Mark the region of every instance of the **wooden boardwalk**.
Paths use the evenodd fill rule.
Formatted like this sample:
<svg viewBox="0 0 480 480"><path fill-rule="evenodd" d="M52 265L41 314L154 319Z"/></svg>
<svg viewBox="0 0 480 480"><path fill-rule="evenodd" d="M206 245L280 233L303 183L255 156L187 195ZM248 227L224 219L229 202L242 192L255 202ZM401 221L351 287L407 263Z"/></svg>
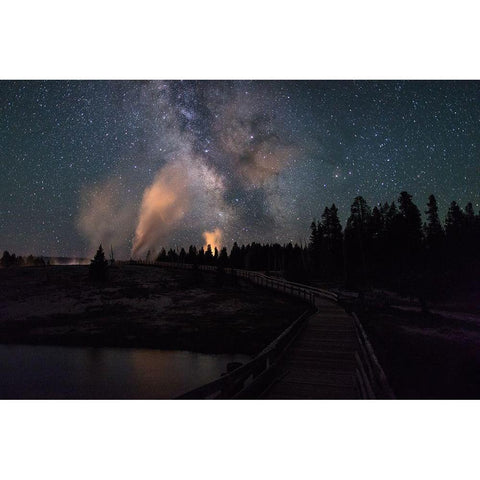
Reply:
<svg viewBox="0 0 480 480"><path fill-rule="evenodd" d="M217 379L183 394L179 398L189 399L212 398L234 398L241 399L254 398L277 399L349 399L364 398L394 399L394 394L364 330L356 315L348 315L338 303L338 293L289 281L257 272L226 268L224 272L245 278L257 285L298 297L315 306L318 311L307 319L302 315L268 346L248 363ZM194 265L157 262L153 265L160 267L192 269ZM216 271L214 266L199 265L199 270Z"/></svg>
<svg viewBox="0 0 480 480"><path fill-rule="evenodd" d="M360 348L352 318L338 305L327 300L317 299L316 304L318 312L310 317L307 324L294 341L281 361L275 381L270 386L260 397L267 399L352 399L361 397L356 385L356 367L355 354Z"/></svg>

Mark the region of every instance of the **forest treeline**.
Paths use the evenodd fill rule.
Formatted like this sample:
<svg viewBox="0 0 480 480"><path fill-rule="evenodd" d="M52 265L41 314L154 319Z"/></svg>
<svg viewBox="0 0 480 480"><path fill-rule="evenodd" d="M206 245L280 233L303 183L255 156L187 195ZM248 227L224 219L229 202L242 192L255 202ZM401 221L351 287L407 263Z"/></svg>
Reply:
<svg viewBox="0 0 480 480"><path fill-rule="evenodd" d="M21 266L45 266L46 264L45 260L41 257L37 257L30 255L26 257L18 256L14 253L10 254L8 251L4 251L2 256L0 260L0 264L2 267Z"/></svg>
<svg viewBox="0 0 480 480"><path fill-rule="evenodd" d="M402 192L396 202L379 204L371 208L362 196L356 196L344 229L340 222L335 204L325 208L319 220L311 222L309 241L306 245L252 243L240 246L235 242L229 253L225 247L220 250L210 247L197 249L193 244L187 249L162 249L155 259L149 251L145 260L186 263L272 272L277 272L288 280L306 282L316 281L353 290L367 290L373 287L390 289L405 295L414 295L420 298L433 300L465 287L470 289L477 285L480 265L480 212L476 214L470 201L463 209L455 201L451 202L445 220L440 220L436 198L431 194L425 207L425 223L420 210L414 203L410 194ZM32 265L45 265L44 259L33 255L23 258L5 251L0 261L1 267Z"/></svg>
<svg viewBox="0 0 480 480"><path fill-rule="evenodd" d="M471 201L462 209L454 200L450 205L445 221L440 220L437 203L434 195L430 195L425 211L427 221L423 222L421 212L407 192L402 192L396 202L380 204L371 208L362 196L357 196L351 206L350 213L344 229L339 221L337 208L334 204L324 209L320 220L314 220L311 225L308 245L250 243L240 246L235 242L229 254L225 247L219 251L210 247L198 249L191 245L188 250L162 249L156 260L161 261L211 265L265 271L282 271L287 279L306 282L315 280L338 285L354 290L362 290L377 287L391 289L405 295L413 295L427 299L434 299L456 289L476 281L480 260L480 213L475 214Z"/></svg>

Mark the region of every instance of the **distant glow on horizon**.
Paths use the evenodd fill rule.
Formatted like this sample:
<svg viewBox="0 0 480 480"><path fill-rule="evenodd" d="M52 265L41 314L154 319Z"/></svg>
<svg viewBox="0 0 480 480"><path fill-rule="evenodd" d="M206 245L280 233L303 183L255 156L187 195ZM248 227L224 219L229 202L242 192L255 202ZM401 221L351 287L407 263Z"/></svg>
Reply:
<svg viewBox="0 0 480 480"><path fill-rule="evenodd" d="M222 247L222 239L223 235L221 229L217 228L212 231L206 231L203 233L204 241L205 239L204 250L206 251L209 244L211 247L213 253L216 247L219 253Z"/></svg>

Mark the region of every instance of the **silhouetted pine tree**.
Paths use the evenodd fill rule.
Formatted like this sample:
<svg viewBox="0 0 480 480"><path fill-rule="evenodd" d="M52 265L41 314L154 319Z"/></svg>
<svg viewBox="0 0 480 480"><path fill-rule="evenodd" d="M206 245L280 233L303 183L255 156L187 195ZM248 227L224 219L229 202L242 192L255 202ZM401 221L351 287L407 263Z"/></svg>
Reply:
<svg viewBox="0 0 480 480"><path fill-rule="evenodd" d="M338 210L334 203L330 208L326 207L322 215L321 233L322 237L321 271L324 278L340 278L343 274L343 241L342 228L338 216Z"/></svg>
<svg viewBox="0 0 480 480"><path fill-rule="evenodd" d="M213 263L213 256L212 249L210 244L208 244L207 247L207 249L205 253L205 263L208 265L212 265Z"/></svg>
<svg viewBox="0 0 480 480"><path fill-rule="evenodd" d="M472 203L470 201L466 206L464 212L464 230L463 234L465 239L465 245L464 256L471 261L475 256L475 250L478 246L477 241L477 223Z"/></svg>
<svg viewBox="0 0 480 480"><path fill-rule="evenodd" d="M229 261L228 257L227 248L225 247L223 247L220 252L219 256L218 257L218 263L219 267L225 267L228 265Z"/></svg>
<svg viewBox="0 0 480 480"><path fill-rule="evenodd" d="M407 294L414 294L419 287L419 282L425 281L419 278L419 273L423 272L425 267L423 263L422 250L422 223L420 211L417 206L413 203L411 195L404 191L400 195L398 200L400 213L399 220L400 235L399 240L401 241L400 248L399 266L400 276L399 278L403 292Z"/></svg>
<svg viewBox="0 0 480 480"><path fill-rule="evenodd" d="M361 196L357 196L351 206L351 212L347 222L345 233L346 248L345 250L347 262L347 285L351 286L358 285L356 286L366 287L368 283L367 254L366 250L369 244L368 234L369 235L371 220L371 210L364 198Z"/></svg>
<svg viewBox="0 0 480 480"><path fill-rule="evenodd" d="M365 249L367 253L367 258L369 275L371 280L377 280L380 278L384 260L384 229L385 231L384 216L381 207L375 206L372 211L366 241Z"/></svg>
<svg viewBox="0 0 480 480"><path fill-rule="evenodd" d="M286 245L284 249L285 253L285 266L284 275L287 280L295 282L303 282L308 281L308 273L305 265L303 259L303 253L301 247L296 243L294 247L291 242Z"/></svg>
<svg viewBox="0 0 480 480"><path fill-rule="evenodd" d="M203 248L202 246L198 252L197 259L198 257L198 264L202 265L205 264L205 253Z"/></svg>
<svg viewBox="0 0 480 480"><path fill-rule="evenodd" d="M197 255L197 250L195 246L191 245L190 244L188 251L187 256L186 254L185 262L189 264L195 264L198 262Z"/></svg>
<svg viewBox="0 0 480 480"><path fill-rule="evenodd" d="M402 223L404 238L409 244L405 245L404 246L410 255L412 255L420 250L420 246L422 241L422 223L420 211L417 206L413 203L411 195L404 191L400 195L398 202L399 202L399 210L402 217Z"/></svg>
<svg viewBox="0 0 480 480"><path fill-rule="evenodd" d="M445 231L448 241L453 242L451 241L458 242L461 240L461 235L463 227L464 221L464 215L462 211L456 201L452 201L448 210L445 222Z"/></svg>
<svg viewBox="0 0 480 480"><path fill-rule="evenodd" d="M423 264L424 268L422 275L423 282L421 288L426 299L433 299L442 293L446 287L447 279L445 275L446 271L445 254L445 233L438 215L438 208L435 196L430 195L428 200L426 214L427 220L424 226L425 260Z"/></svg>
<svg viewBox="0 0 480 480"><path fill-rule="evenodd" d="M0 261L0 263L2 267L8 267L12 265L12 258L8 251L4 251L3 255Z"/></svg>
<svg viewBox="0 0 480 480"><path fill-rule="evenodd" d="M161 250L158 255L156 261L159 262L165 262L168 260L167 255L165 248L162 247Z"/></svg>
<svg viewBox="0 0 480 480"><path fill-rule="evenodd" d="M167 254L167 261L174 263L178 262L178 255L176 251L174 249L170 248Z"/></svg>
<svg viewBox="0 0 480 480"><path fill-rule="evenodd" d="M438 249L438 246L442 244L445 234L439 218L438 212L438 208L435 196L434 195L430 195L428 200L426 213L427 217L427 222L425 228L425 235L426 245L429 250Z"/></svg>
<svg viewBox="0 0 480 480"><path fill-rule="evenodd" d="M322 266L323 244L323 228L320 222L316 223L313 221L310 227L311 232L308 247L312 265L312 270L314 275L318 276L321 270Z"/></svg>
<svg viewBox="0 0 480 480"><path fill-rule="evenodd" d="M230 264L232 268L241 269L244 267L240 248L238 246L237 242L234 242L230 255Z"/></svg>
<svg viewBox="0 0 480 480"><path fill-rule="evenodd" d="M89 269L89 277L96 281L104 281L107 279L108 267L108 261L106 260L104 252L101 243L94 257L91 261Z"/></svg>

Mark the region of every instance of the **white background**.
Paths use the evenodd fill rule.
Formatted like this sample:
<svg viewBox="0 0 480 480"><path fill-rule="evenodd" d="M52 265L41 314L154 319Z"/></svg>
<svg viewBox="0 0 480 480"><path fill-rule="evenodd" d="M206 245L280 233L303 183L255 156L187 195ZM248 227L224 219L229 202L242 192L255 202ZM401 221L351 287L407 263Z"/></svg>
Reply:
<svg viewBox="0 0 480 480"><path fill-rule="evenodd" d="M281 1L183 1L174 2L120 1L110 2L92 1L72 2L43 0L2 3L0 10L0 79L479 79L478 14L471 1L337 1L333 2ZM238 479L280 479L340 478L397 479L478 478L479 401L294 401L193 402L165 401L1 401L0 406L0 476L6 479L143 479L147 478Z"/></svg>

